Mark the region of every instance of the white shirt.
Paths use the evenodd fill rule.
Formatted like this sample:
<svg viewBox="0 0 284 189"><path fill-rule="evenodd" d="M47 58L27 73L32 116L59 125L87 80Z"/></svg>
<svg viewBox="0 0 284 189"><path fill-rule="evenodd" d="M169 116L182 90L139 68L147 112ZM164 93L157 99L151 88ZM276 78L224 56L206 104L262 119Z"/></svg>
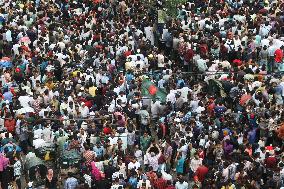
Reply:
<svg viewBox="0 0 284 189"><path fill-rule="evenodd" d="M52 132L50 127L46 127L48 128L43 129L42 133L43 135L43 139L46 141L51 141L52 137Z"/></svg>
<svg viewBox="0 0 284 189"><path fill-rule="evenodd" d="M178 181L177 183L176 181L175 188L178 189L188 189L188 184L185 180L183 183L181 183Z"/></svg>
<svg viewBox="0 0 284 189"><path fill-rule="evenodd" d="M195 172L200 165L202 165L202 159L200 158L196 160L195 158L191 160L190 167L193 172Z"/></svg>
<svg viewBox="0 0 284 189"><path fill-rule="evenodd" d="M33 145L35 149L37 149L41 147L44 147L46 142L42 139L38 138L40 139L37 139L33 140Z"/></svg>
<svg viewBox="0 0 284 189"><path fill-rule="evenodd" d="M143 180L139 180L138 185L137 183L137 188L141 188L142 187L142 183L146 183L146 189L150 188L151 186L151 184L149 180L147 180L144 182Z"/></svg>
<svg viewBox="0 0 284 189"><path fill-rule="evenodd" d="M164 67L164 55L160 54L157 55L158 63L158 67L160 68Z"/></svg>
<svg viewBox="0 0 284 189"><path fill-rule="evenodd" d="M184 145L176 151L181 152L183 158L186 158L188 146L186 145Z"/></svg>
<svg viewBox="0 0 284 189"><path fill-rule="evenodd" d="M26 107L30 107L30 104L29 103L31 102L32 98L28 96L21 96L17 99L20 101L20 105L24 108Z"/></svg>
<svg viewBox="0 0 284 189"><path fill-rule="evenodd" d="M141 166L139 162L137 160L135 163L131 162L128 164L128 170L135 169L136 170Z"/></svg>
<svg viewBox="0 0 284 189"><path fill-rule="evenodd" d="M188 93L192 91L191 89L187 87L182 87L184 88L178 89L176 90L181 93L181 96L187 103L188 99Z"/></svg>
<svg viewBox="0 0 284 189"><path fill-rule="evenodd" d="M110 145L118 144L117 143L118 138L116 137L113 138L111 137L108 138L110 142Z"/></svg>
<svg viewBox="0 0 284 189"><path fill-rule="evenodd" d="M84 118L88 117L89 113L89 109L86 105L85 107L80 107L80 111L83 118Z"/></svg>
<svg viewBox="0 0 284 189"><path fill-rule="evenodd" d="M36 136L37 135L40 139L42 136L43 130L41 129L36 129L38 130L34 130L34 136Z"/></svg>
<svg viewBox="0 0 284 189"><path fill-rule="evenodd" d="M6 40L6 41L11 42L12 42L12 35L11 30L7 30L5 34Z"/></svg>

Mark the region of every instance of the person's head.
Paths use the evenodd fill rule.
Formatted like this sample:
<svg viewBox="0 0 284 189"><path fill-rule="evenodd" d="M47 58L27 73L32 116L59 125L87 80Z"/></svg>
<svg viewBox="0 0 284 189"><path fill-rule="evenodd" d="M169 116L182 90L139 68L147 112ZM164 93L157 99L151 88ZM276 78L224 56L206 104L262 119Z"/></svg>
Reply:
<svg viewBox="0 0 284 189"><path fill-rule="evenodd" d="M72 172L68 172L68 176L69 178L73 177L73 173Z"/></svg>
<svg viewBox="0 0 284 189"><path fill-rule="evenodd" d="M7 131L5 134L5 138L9 138L9 133Z"/></svg>
<svg viewBox="0 0 284 189"><path fill-rule="evenodd" d="M52 169L48 169L47 175L48 174L49 176L53 176L53 170ZM69 175L68 174L68 176L69 176ZM71 177L71 176L70 175L70 177Z"/></svg>

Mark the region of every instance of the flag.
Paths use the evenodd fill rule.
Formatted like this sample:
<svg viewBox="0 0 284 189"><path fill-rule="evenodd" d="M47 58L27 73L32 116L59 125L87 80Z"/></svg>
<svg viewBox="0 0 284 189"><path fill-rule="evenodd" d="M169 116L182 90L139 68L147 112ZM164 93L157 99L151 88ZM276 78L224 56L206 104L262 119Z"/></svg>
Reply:
<svg viewBox="0 0 284 189"><path fill-rule="evenodd" d="M154 83L146 79L144 79L142 83L141 89L141 93L143 97L147 97L160 100L161 102L165 102L166 101L166 97L167 95L165 90L163 89L158 88Z"/></svg>

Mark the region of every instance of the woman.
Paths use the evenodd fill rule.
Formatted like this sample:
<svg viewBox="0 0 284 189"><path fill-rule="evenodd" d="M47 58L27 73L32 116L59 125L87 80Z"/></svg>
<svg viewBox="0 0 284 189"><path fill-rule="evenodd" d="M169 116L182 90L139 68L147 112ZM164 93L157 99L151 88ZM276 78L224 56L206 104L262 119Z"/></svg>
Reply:
<svg viewBox="0 0 284 189"><path fill-rule="evenodd" d="M102 179L100 170L97 168L94 161L92 161L91 164L91 169L92 177L93 177L95 181L100 181Z"/></svg>
<svg viewBox="0 0 284 189"><path fill-rule="evenodd" d="M53 171L52 169L49 169L46 177L45 188L46 189L57 189L57 179L55 176L54 178Z"/></svg>

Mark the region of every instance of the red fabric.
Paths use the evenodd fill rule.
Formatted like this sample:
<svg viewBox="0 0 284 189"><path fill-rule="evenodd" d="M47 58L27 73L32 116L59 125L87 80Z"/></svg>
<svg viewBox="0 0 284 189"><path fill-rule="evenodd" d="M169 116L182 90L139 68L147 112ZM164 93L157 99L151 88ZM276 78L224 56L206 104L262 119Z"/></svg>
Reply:
<svg viewBox="0 0 284 189"><path fill-rule="evenodd" d="M85 105L90 109L91 108L93 104L91 100L87 101L85 101Z"/></svg>
<svg viewBox="0 0 284 189"><path fill-rule="evenodd" d="M215 103L214 102L208 105L208 111L211 116L215 115L214 114Z"/></svg>
<svg viewBox="0 0 284 189"><path fill-rule="evenodd" d="M153 186L157 178L157 176L155 172L151 171L152 172L148 172L147 175L148 179Z"/></svg>
<svg viewBox="0 0 284 189"><path fill-rule="evenodd" d="M15 130L16 123L15 119L6 119L4 122L4 126L5 126L8 132L13 133Z"/></svg>
<svg viewBox="0 0 284 189"><path fill-rule="evenodd" d="M175 189L175 186L167 186L166 189Z"/></svg>
<svg viewBox="0 0 284 189"><path fill-rule="evenodd" d="M203 166L199 166L196 171L195 174L198 178L199 181L202 182L204 181L205 177L208 172L208 168L207 167L202 165Z"/></svg>
<svg viewBox="0 0 284 189"><path fill-rule="evenodd" d="M184 58L186 62L190 62L190 59L191 61L194 55L194 51L192 49L188 49L185 54L184 57Z"/></svg>
<svg viewBox="0 0 284 189"><path fill-rule="evenodd" d="M199 46L200 50L200 55L202 56L206 56L208 52L208 46L206 44L202 44Z"/></svg>
<svg viewBox="0 0 284 189"><path fill-rule="evenodd" d="M103 130L104 134L106 135L111 134L112 131L111 128L107 127L106 126Z"/></svg>
<svg viewBox="0 0 284 189"><path fill-rule="evenodd" d="M205 157L204 151L202 150L201 152L200 150L198 154L199 158L204 159Z"/></svg>
<svg viewBox="0 0 284 189"><path fill-rule="evenodd" d="M274 150L273 146L268 146L267 145L266 150L272 151L270 150Z"/></svg>
<svg viewBox="0 0 284 189"><path fill-rule="evenodd" d="M155 188L158 189L165 189L167 185L167 181L166 180L162 178L158 178L155 183Z"/></svg>
<svg viewBox="0 0 284 189"><path fill-rule="evenodd" d="M274 157L271 156L265 159L265 164L267 168L275 168L277 164L277 159Z"/></svg>
<svg viewBox="0 0 284 189"><path fill-rule="evenodd" d="M275 62L280 63L282 62L283 56L283 51L281 49L277 49L274 54L275 56L274 60L275 58Z"/></svg>
<svg viewBox="0 0 284 189"><path fill-rule="evenodd" d="M242 61L238 59L236 59L232 62L238 66L241 66L242 65Z"/></svg>
<svg viewBox="0 0 284 189"><path fill-rule="evenodd" d="M125 57L127 57L132 54L131 51L125 51L124 54Z"/></svg>

